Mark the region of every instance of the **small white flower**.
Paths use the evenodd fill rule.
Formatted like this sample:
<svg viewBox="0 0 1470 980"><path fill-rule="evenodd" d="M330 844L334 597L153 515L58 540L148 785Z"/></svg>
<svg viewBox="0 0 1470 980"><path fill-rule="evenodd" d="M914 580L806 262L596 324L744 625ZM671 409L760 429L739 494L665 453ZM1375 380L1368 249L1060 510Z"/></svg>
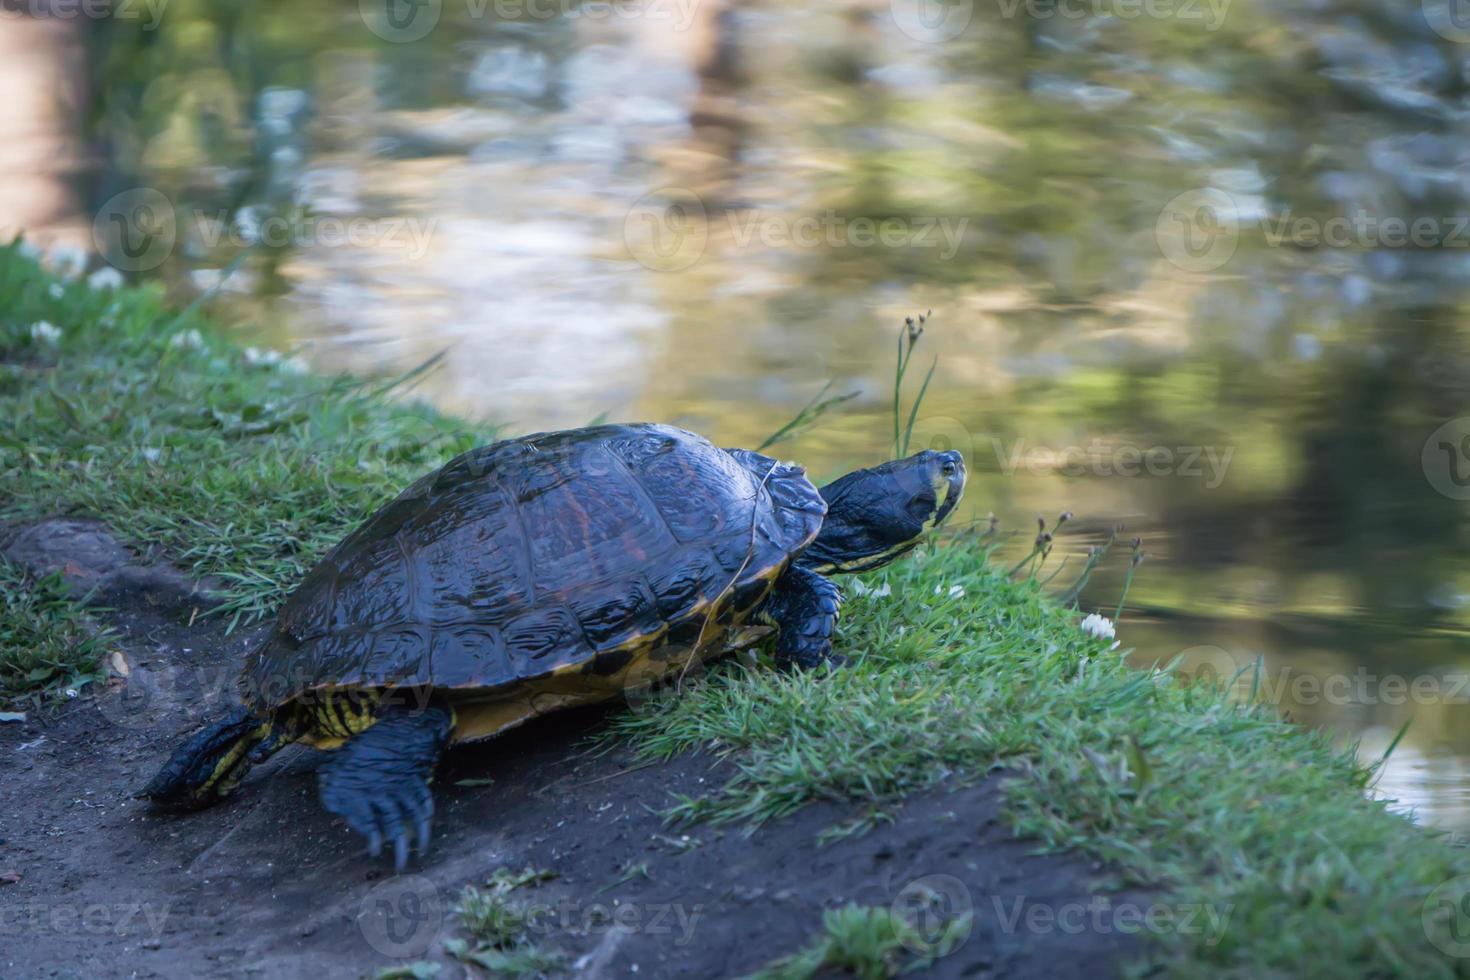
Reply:
<svg viewBox="0 0 1470 980"><path fill-rule="evenodd" d="M154 447L146 447L141 450L141 454L148 463L157 463L162 457L162 449Z"/></svg>
<svg viewBox="0 0 1470 980"><path fill-rule="evenodd" d="M309 364L305 359L299 356L292 356L281 361L280 365L280 369L285 372L298 375L307 373L309 370Z"/></svg>
<svg viewBox="0 0 1470 980"><path fill-rule="evenodd" d="M951 586L947 589L942 585L936 585L934 589L934 594L939 595L944 595L949 598L960 598L966 595L965 589L961 586Z"/></svg>
<svg viewBox="0 0 1470 980"><path fill-rule="evenodd" d="M55 344L60 340L62 332L59 328L46 321L40 321L32 325L30 332L32 340L38 343Z"/></svg>
<svg viewBox="0 0 1470 980"><path fill-rule="evenodd" d="M49 263L56 275L64 279L73 279L81 275L88 262L88 253L77 245L59 244L49 249L47 256Z"/></svg>
<svg viewBox="0 0 1470 980"><path fill-rule="evenodd" d="M1117 636L1114 623L1106 617L1096 613L1092 613L1085 617L1080 624L1080 628L1085 634L1099 639L1112 640ZM1109 649L1115 649L1121 644L1115 640Z"/></svg>
<svg viewBox="0 0 1470 980"><path fill-rule="evenodd" d="M169 348L185 350L200 350L204 345L204 340L198 329L190 329L178 333L172 336L168 343Z"/></svg>
<svg viewBox="0 0 1470 980"><path fill-rule="evenodd" d="M278 351L268 349L264 350L253 347L246 347L243 352L243 356L246 363L253 366L268 366L277 364L283 359Z"/></svg>
<svg viewBox="0 0 1470 980"><path fill-rule="evenodd" d="M48 292L52 298L61 299L65 293L64 287L58 283L52 283L48 288Z"/></svg>
<svg viewBox="0 0 1470 980"><path fill-rule="evenodd" d="M880 586L870 586L860 580L855 579L847 584L855 594L873 598L878 598L890 596L892 591L889 583L885 582Z"/></svg>
<svg viewBox="0 0 1470 980"><path fill-rule="evenodd" d="M118 270L110 266L103 266L88 276L87 281L90 288L100 291L116 290L124 285L124 278Z"/></svg>

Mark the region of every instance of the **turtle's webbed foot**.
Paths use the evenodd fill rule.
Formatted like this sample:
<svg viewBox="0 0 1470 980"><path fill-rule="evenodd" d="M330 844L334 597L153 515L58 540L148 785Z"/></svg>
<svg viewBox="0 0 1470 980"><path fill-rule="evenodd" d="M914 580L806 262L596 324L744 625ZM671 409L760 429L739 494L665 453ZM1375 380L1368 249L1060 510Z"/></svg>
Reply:
<svg viewBox="0 0 1470 980"><path fill-rule="evenodd" d="M828 579L807 569L795 567L788 570L767 599L762 615L779 630L774 654L777 663L784 668L815 669L827 664L836 667L846 665L847 659L832 651L832 638L839 615L842 596L840 589Z"/></svg>
<svg viewBox="0 0 1470 980"><path fill-rule="evenodd" d="M433 809L429 778L454 725L449 711L433 706L420 710L393 709L383 715L373 726L352 739L318 772L319 795L324 808L344 819L350 828L367 839L370 856L377 857L387 841L393 844L396 871L402 871L407 863L411 833L415 837L420 857L427 853Z"/></svg>

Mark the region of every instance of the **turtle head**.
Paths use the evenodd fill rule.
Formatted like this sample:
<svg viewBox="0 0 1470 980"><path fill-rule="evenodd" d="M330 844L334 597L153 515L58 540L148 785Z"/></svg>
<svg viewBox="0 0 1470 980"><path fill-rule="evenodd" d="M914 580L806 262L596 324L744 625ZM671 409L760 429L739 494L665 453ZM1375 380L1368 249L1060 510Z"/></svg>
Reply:
<svg viewBox="0 0 1470 980"><path fill-rule="evenodd" d="M951 514L963 494L966 477L963 457L957 452L925 451L912 456L848 474L819 489L829 508L818 536L801 557L800 564L820 573L866 571L882 566L909 551Z"/></svg>
<svg viewBox="0 0 1470 980"><path fill-rule="evenodd" d="M138 796L166 809L188 810L207 806L218 801L230 793L262 753L255 750L272 735L273 724L237 707L222 720L199 731L182 744Z"/></svg>

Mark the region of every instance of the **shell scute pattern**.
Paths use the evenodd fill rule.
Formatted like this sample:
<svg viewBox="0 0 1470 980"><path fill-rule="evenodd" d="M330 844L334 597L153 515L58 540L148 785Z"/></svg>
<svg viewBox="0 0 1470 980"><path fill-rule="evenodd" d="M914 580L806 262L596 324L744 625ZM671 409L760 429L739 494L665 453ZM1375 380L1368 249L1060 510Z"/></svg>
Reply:
<svg viewBox="0 0 1470 980"><path fill-rule="evenodd" d="M647 652L638 643L688 643L707 638L707 626L734 623L761 599L780 569L816 535L826 506L802 472L755 453L725 453L694 434L663 426L610 426L530 436L471 451L414 484L351 534L309 573L283 608L276 633L246 660L246 689L283 691L255 698L272 704L320 686L427 684L455 688L503 686L581 664L587 674L613 675Z"/></svg>

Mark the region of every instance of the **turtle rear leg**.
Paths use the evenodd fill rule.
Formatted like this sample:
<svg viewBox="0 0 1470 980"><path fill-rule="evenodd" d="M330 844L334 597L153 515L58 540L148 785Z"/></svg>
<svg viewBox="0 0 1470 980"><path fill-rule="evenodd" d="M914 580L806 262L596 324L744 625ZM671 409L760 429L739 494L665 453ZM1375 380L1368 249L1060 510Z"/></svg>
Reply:
<svg viewBox="0 0 1470 980"><path fill-rule="evenodd" d="M839 666L847 663L844 658L832 652L832 637L838 617L842 594L837 585L822 575L809 569L793 566L783 575L764 602L757 616L758 621L774 626L778 632L775 648L775 660L783 667L815 668L827 663Z"/></svg>
<svg viewBox="0 0 1470 980"><path fill-rule="evenodd" d="M454 729L454 714L447 705L432 703L422 708L395 706L383 709L373 725L347 741L318 772L319 797L325 809L343 818L351 829L367 838L370 856L378 857L385 841L393 841L396 871L402 871L407 863L410 830L416 833L419 855L427 853L433 804L429 783L435 766Z"/></svg>
<svg viewBox="0 0 1470 980"><path fill-rule="evenodd" d="M200 808L218 802L232 792L253 765L285 743L276 737L276 720L272 717L258 717L242 707L235 707L221 720L198 731L181 745L138 796L165 808L184 810Z"/></svg>

